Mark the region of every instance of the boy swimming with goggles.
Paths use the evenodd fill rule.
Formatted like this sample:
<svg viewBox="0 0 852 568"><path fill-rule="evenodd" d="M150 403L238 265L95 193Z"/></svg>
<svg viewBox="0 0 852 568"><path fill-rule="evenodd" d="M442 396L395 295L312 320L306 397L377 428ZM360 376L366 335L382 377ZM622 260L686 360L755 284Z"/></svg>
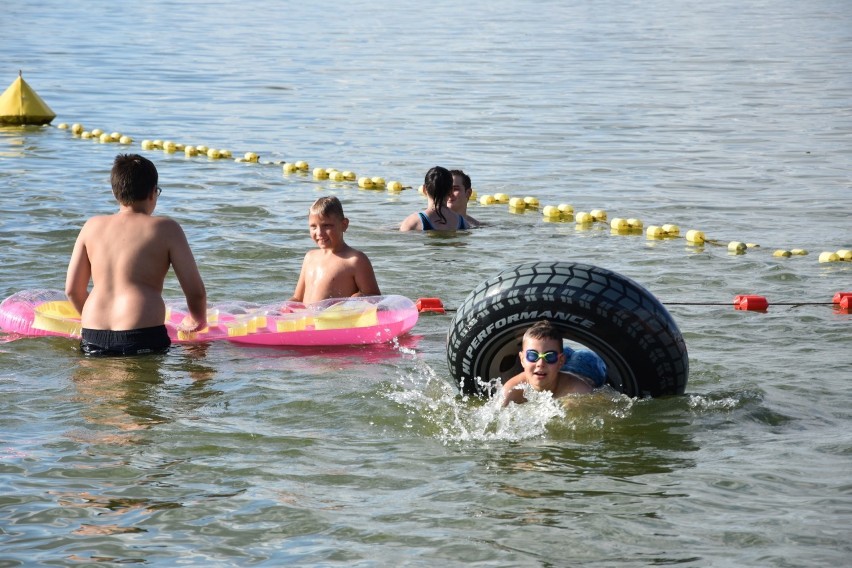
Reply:
<svg viewBox="0 0 852 568"><path fill-rule="evenodd" d="M518 353L524 370L503 384L503 407L512 402L519 404L527 402L524 392L524 384L529 384L535 391L550 391L555 399L571 394L579 394L590 393L604 384L606 377L606 368L600 357L588 350L563 350L563 341L559 330L548 321L543 320L530 327L525 333L522 340L522 350ZM570 357L566 366L566 351Z"/></svg>

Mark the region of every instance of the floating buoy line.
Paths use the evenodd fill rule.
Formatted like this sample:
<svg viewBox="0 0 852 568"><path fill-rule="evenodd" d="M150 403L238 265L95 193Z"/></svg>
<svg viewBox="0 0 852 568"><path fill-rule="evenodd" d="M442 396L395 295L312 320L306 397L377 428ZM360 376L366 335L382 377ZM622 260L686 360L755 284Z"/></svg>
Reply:
<svg viewBox="0 0 852 568"><path fill-rule="evenodd" d="M769 300L764 296L758 295L736 295L732 302L662 302L667 306L733 306L734 310L764 312L768 311L770 304ZM788 306L792 308L807 306L833 306L838 313L852 314L852 292L837 292L829 302L805 302L801 301L795 302L771 302L771 306ZM455 312L456 308L448 308L444 306L443 302L439 297L418 298L415 303L419 313L444 314L448 312Z"/></svg>
<svg viewBox="0 0 852 568"><path fill-rule="evenodd" d="M647 240L659 241L683 238L688 245L699 249L706 245L725 247L730 255L744 255L750 252L766 250L758 244L735 241L726 242L709 238L702 230L688 229L682 236L680 227L673 223L646 226L641 219L617 217L610 219L604 209L592 209L588 211L575 211L572 204L544 205L534 196L513 197L505 193L486 194L479 197L475 190L470 198L483 207L506 205L510 214L519 214L540 211L544 222L557 223L574 223L577 231L584 231L609 225L611 235L619 236L645 236ZM263 161L256 152L247 152L236 158L230 150L202 145L193 145L158 139L144 139L140 145L143 150L149 151L160 150L167 154L183 153L187 158L205 157L210 160L224 160L242 163L279 166L285 176L296 174L311 175L316 181L353 182L361 189L385 191L395 194L413 187L396 180L387 181L382 176L359 176L352 170L341 170L331 167L311 167L307 161ZM74 138L89 139L102 143L133 144L133 138L117 132L108 132L98 128L87 130L79 123L72 124L60 123L56 128L69 131ZM817 257L818 263L852 262L852 249L839 249L835 251L822 251ZM803 248L773 249L772 256L779 259L808 256L809 252Z"/></svg>

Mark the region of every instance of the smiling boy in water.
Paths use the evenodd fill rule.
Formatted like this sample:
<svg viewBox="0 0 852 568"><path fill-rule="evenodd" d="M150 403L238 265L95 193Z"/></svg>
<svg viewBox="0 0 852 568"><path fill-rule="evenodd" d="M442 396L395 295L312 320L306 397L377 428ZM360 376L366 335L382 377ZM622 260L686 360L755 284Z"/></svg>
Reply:
<svg viewBox="0 0 852 568"><path fill-rule="evenodd" d="M460 215L464 217L470 227L475 228L480 227L482 224L467 213L468 203L472 195L471 178L460 169L449 170L453 178L452 189L447 201L448 208Z"/></svg>
<svg viewBox="0 0 852 568"><path fill-rule="evenodd" d="M166 310L162 295L163 284L168 271L172 268L184 293L191 316L181 327L187 331L195 331L206 327L206 291L184 232L177 222L165 217L154 217L153 212L159 200L158 172L151 161L138 154L116 156L111 172L111 186L120 208L116 214L92 217L85 223L76 240L67 271L65 291L68 298L81 315L82 332L81 351L90 355L129 355L167 351L171 340L164 325ZM87 289L91 279L92 290Z"/></svg>
<svg viewBox="0 0 852 568"><path fill-rule="evenodd" d="M604 380L598 381L582 374L562 370L566 358L563 352L563 341L559 330L548 321L544 320L536 323L525 332L522 341L522 350L518 353L523 368L522 372L508 380L502 387L504 407L513 402L519 404L527 402L524 392L523 384L528 384L536 391L550 391L555 399L571 394L579 394L590 393L605 380L605 376L599 377Z"/></svg>
<svg viewBox="0 0 852 568"><path fill-rule="evenodd" d="M309 223L310 235L319 248L306 253L297 285L291 300L307 304L331 298L340 298L354 296L369 296L381 294L375 276L371 262L365 254L351 247L345 243L343 236L350 222L344 215L342 205L337 197L321 197L309 209Z"/></svg>

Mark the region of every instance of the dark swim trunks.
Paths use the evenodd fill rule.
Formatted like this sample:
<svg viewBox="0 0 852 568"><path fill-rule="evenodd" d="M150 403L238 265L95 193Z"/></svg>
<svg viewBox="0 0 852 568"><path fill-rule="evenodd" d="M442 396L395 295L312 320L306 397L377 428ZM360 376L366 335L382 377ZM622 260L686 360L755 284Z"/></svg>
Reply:
<svg viewBox="0 0 852 568"><path fill-rule="evenodd" d="M169 348L171 344L165 325L124 331L100 330L82 328L81 351L85 354L95 356L108 356L137 355L155 353L165 353Z"/></svg>

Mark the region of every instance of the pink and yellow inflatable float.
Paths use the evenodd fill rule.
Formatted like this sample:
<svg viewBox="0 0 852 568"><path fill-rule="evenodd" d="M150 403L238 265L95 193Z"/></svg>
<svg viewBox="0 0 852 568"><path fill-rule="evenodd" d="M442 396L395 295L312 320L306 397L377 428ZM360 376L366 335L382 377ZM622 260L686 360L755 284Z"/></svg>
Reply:
<svg viewBox="0 0 852 568"><path fill-rule="evenodd" d="M307 305L292 302L264 305L241 302L215 304L208 307L208 327L201 331L191 333L180 330L180 323L189 314L184 303L167 301L166 327L173 342L200 342L223 340L241 344L275 346L324 346L374 344L387 342L413 328L418 318L418 308L409 298L396 295L331 299ZM21 336L49 336L80 337L81 327L79 315L60 290L27 290L12 295L0 304L0 330Z"/></svg>

